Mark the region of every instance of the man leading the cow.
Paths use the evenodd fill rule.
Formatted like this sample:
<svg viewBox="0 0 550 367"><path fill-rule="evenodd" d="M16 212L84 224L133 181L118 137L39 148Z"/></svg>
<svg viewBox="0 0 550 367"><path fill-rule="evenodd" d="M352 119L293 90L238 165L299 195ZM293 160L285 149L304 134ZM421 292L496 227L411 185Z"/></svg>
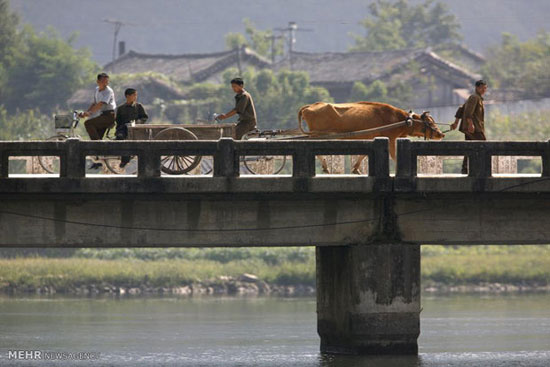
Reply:
<svg viewBox="0 0 550 367"><path fill-rule="evenodd" d="M464 105L461 113L457 111L456 120L450 127L453 131L457 127L459 120L462 119L459 130L465 134L465 140L486 140L484 125L484 100L483 96L487 91L488 87L486 81L480 80L475 83L475 92L468 99ZM464 157L461 173L464 174L468 174L468 158Z"/></svg>
<svg viewBox="0 0 550 367"><path fill-rule="evenodd" d="M235 108L228 112L228 113L217 116L217 120L223 120L238 114L239 118L236 127L235 138L239 140L248 132L256 129L256 113L253 100L251 96L244 88L244 81L240 78L231 79L231 87L236 94L235 97Z"/></svg>

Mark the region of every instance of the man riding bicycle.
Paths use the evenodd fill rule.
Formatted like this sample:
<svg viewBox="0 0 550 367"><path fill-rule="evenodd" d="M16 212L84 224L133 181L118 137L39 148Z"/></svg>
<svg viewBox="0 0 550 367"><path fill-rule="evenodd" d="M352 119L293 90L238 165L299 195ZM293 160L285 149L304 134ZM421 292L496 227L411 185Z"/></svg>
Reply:
<svg viewBox="0 0 550 367"><path fill-rule="evenodd" d="M235 108L228 112L228 113L217 116L217 120L224 120L238 113L239 117L235 134L238 141L248 132L256 129L256 110L251 96L244 88L244 81L240 78L236 78L230 81L233 91L236 93L235 98Z"/></svg>
<svg viewBox="0 0 550 367"><path fill-rule="evenodd" d="M100 73L97 77L97 86L95 90L93 103L90 106L87 111L81 113L78 117L90 117L85 123L85 127L89 135L91 140L101 140L105 134L106 130L113 127L115 120L115 114L116 104L113 90L108 86L109 82L109 76L105 73ZM100 163L94 163L89 169L97 169L103 165Z"/></svg>

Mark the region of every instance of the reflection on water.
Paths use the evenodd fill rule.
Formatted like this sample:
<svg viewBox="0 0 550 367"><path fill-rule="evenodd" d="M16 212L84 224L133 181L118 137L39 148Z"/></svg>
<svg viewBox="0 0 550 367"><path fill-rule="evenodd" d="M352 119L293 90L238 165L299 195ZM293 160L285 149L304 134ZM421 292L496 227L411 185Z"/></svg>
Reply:
<svg viewBox="0 0 550 367"><path fill-rule="evenodd" d="M311 298L138 298L122 299L100 298L42 298L36 297L0 298L0 365L35 366L51 365L43 361L15 363L7 360L7 350L13 349L98 352L102 355L98 361L71 361L55 364L66 366L106 365L159 366L173 365L290 366L380 366L385 367L434 366L550 366L550 295L482 296L457 295L450 297L423 297L422 332L419 342L420 352L419 357L369 357L323 356L318 353L319 341L316 332L315 300Z"/></svg>

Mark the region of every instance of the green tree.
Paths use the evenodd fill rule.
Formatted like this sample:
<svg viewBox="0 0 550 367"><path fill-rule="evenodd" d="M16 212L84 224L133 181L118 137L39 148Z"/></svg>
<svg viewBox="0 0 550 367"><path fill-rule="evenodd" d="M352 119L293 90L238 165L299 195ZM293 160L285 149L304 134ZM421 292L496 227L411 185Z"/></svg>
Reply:
<svg viewBox="0 0 550 367"><path fill-rule="evenodd" d="M260 55L267 57L277 56L283 54L283 40L280 38L276 38L273 45L274 47L273 51L274 55L272 55L272 39L274 35L272 30L258 30L252 21L246 18L243 21L245 28L245 33L229 33L225 36L226 46L229 49L245 46L250 48Z"/></svg>
<svg viewBox="0 0 550 367"><path fill-rule="evenodd" d="M90 59L90 52L86 49L76 49L71 46L76 36L72 36L67 40L61 39L57 33L51 29L44 33L37 33L29 26L25 26L21 32L21 44L14 51L10 58L7 70L7 84L4 95L5 105L9 112L13 112L17 109L31 109L38 108L45 112L51 112L58 106L64 104L74 91L93 80L93 75L97 68L96 64Z"/></svg>
<svg viewBox="0 0 550 367"><path fill-rule="evenodd" d="M3 100L5 86L7 81L6 74L7 64L10 56L13 52L18 42L17 29L19 19L16 13L10 11L9 6L9 0L0 0L0 101Z"/></svg>
<svg viewBox="0 0 550 367"><path fill-rule="evenodd" d="M14 47L17 43L17 28L19 21L19 19L16 13L10 11L9 4L9 0L0 0L0 64L5 65L6 61L9 56L13 51Z"/></svg>
<svg viewBox="0 0 550 367"><path fill-rule="evenodd" d="M332 102L332 99L326 89L310 85L308 73L284 70L277 73L266 69L258 71L250 69L244 72L242 76L245 82L245 87L253 96L258 117L258 124L260 129L285 129L297 127L297 111L301 106L319 101ZM238 74L236 69L230 68L223 73L224 87L218 95L219 106L224 112L234 107L233 98L234 94L229 85L230 80Z"/></svg>
<svg viewBox="0 0 550 367"><path fill-rule="evenodd" d="M389 87L382 81L377 80L367 85L362 82L354 82L350 96L350 101L356 102L357 101L366 101L387 103L398 106L404 106L412 97L412 88L406 84L398 82Z"/></svg>
<svg viewBox="0 0 550 367"><path fill-rule="evenodd" d="M459 32L460 26L455 16L449 13L448 7L443 3L432 0L426 0L422 3L417 5L411 5L408 0L377 0L368 6L369 16L363 20L362 24L366 31L366 36L355 35L355 44L350 50L355 51L379 51L406 48L433 47L440 45L457 42L462 39Z"/></svg>
<svg viewBox="0 0 550 367"><path fill-rule="evenodd" d="M524 42L520 42L515 36L505 33L503 34L501 44L490 48L488 52L486 65L483 67L482 72L488 80L491 86L495 88L520 90L521 96L527 98L531 98L546 97L550 96L550 32L540 32L537 36Z"/></svg>
<svg viewBox="0 0 550 367"><path fill-rule="evenodd" d="M6 110L3 106L0 105L0 141L5 140L25 140L34 139L40 137L44 138L53 134L53 119L50 117L42 114L37 110L30 110L11 115Z"/></svg>

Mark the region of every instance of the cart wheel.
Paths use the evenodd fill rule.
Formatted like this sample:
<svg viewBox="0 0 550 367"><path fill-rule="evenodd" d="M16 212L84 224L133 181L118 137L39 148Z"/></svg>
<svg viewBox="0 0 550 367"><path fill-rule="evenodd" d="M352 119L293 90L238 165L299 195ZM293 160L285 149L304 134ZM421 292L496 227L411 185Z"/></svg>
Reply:
<svg viewBox="0 0 550 367"><path fill-rule="evenodd" d="M58 156L38 156L38 160L41 167L48 173L52 174L59 171L60 161ZM67 136L60 134L53 136L45 140L48 141L53 141L62 142L67 140Z"/></svg>
<svg viewBox="0 0 550 367"><path fill-rule="evenodd" d="M286 163L286 156L257 156L253 157L244 157L243 162L246 169L250 174L262 174L267 173L264 171L273 171L269 174L279 174L283 170ZM258 131L251 131L243 136L241 140L247 140L258 139L259 136ZM269 138L261 138L258 140L266 140Z"/></svg>
<svg viewBox="0 0 550 367"><path fill-rule="evenodd" d="M202 157L199 155L195 156L177 155L170 156L161 156L161 170L165 173L175 175L188 173L195 168L200 162ZM179 127L174 127L165 129L158 133L154 138L154 140L175 140L179 141L186 140L198 140L197 136L187 129Z"/></svg>

